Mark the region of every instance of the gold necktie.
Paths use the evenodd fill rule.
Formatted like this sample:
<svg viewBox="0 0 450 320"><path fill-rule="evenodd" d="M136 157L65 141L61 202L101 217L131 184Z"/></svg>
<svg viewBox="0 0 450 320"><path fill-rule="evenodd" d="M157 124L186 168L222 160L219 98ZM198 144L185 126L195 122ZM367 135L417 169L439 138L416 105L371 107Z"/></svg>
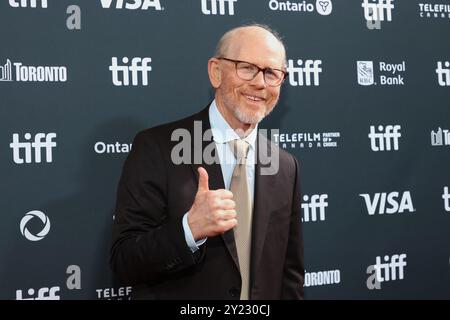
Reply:
<svg viewBox="0 0 450 320"><path fill-rule="evenodd" d="M232 177L230 186L230 190L233 194L233 199L236 205L235 211L236 209L238 223L234 229L234 233L238 256L242 283L240 300L249 300L250 259L251 236L252 204L247 179L247 168L246 163L249 144L243 140L234 140L230 142L230 147L237 161Z"/></svg>

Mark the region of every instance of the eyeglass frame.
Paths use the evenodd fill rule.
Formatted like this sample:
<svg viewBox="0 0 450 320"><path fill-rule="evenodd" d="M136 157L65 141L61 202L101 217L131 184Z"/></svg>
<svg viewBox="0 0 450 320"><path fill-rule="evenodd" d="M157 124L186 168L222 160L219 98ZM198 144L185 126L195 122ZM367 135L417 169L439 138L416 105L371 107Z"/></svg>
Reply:
<svg viewBox="0 0 450 320"><path fill-rule="evenodd" d="M275 87L281 86L285 80L287 76L288 72L280 69L267 67L268 68L261 68L257 65L253 63L246 61L239 60L226 58L227 57L216 57L216 59L229 61L234 63L235 64L235 68L236 76L237 76L242 80L247 81L251 81L262 71L264 81L268 86ZM258 70L253 77L254 78L248 79L242 79L238 74L238 69L237 67L238 63L246 63L250 65L255 66ZM274 70L282 72L283 76L279 84L273 85L269 84L266 80L265 75L266 70Z"/></svg>

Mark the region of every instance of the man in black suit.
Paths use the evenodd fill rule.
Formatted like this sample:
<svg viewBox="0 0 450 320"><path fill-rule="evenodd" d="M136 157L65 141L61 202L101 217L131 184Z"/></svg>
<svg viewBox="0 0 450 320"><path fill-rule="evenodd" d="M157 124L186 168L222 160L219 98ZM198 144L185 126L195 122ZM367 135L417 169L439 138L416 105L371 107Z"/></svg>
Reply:
<svg viewBox="0 0 450 320"><path fill-rule="evenodd" d="M140 132L135 138L132 150L125 163L118 189L111 255L111 267L125 285L133 285L133 299L302 299L304 274L303 249L301 226L299 168L296 158L280 149L258 132L258 123L272 111L279 99L280 87L286 76L286 58L284 45L278 36L266 26L252 25L229 30L219 41L215 56L208 61L208 74L215 91L215 100L203 110L187 118ZM270 149L270 156L263 152Z"/></svg>

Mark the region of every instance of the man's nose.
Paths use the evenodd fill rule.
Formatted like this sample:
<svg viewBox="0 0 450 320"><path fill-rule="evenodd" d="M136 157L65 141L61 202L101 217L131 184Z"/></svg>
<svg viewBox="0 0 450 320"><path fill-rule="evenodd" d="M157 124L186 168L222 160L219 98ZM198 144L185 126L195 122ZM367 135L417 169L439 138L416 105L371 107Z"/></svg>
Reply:
<svg viewBox="0 0 450 320"><path fill-rule="evenodd" d="M255 76L251 81L252 84L258 87L266 87L266 83L264 78L264 74L262 70L259 70L257 74Z"/></svg>

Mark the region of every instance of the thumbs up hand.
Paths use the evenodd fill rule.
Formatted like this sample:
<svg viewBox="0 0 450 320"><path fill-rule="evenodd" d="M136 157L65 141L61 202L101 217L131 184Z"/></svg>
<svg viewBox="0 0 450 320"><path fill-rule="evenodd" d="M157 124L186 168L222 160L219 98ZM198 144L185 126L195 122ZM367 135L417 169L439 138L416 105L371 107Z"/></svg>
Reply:
<svg viewBox="0 0 450 320"><path fill-rule="evenodd" d="M209 190L208 173L202 166L198 168L199 177L198 190L193 204L188 213L188 223L194 238L196 241L203 238L216 236L222 234L237 225L235 206L235 202L233 200L233 195L231 191L225 189Z"/></svg>

